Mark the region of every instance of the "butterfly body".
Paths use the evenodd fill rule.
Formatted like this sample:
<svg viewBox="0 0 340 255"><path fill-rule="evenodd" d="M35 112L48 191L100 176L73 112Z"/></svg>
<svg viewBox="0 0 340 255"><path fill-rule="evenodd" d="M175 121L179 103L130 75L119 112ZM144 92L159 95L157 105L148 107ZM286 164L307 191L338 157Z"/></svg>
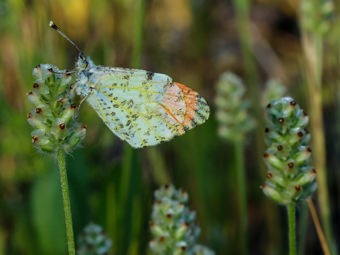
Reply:
<svg viewBox="0 0 340 255"><path fill-rule="evenodd" d="M195 126L204 122L209 116L209 108L206 102L198 93L179 83L173 82L172 78L164 74L149 72L145 70L96 66L92 60L88 57L80 56L76 64L77 70L77 82L76 93L81 96L86 98L86 100L110 129L114 133L123 140L127 141L132 147L138 148L155 145L173 138L184 133Z"/></svg>

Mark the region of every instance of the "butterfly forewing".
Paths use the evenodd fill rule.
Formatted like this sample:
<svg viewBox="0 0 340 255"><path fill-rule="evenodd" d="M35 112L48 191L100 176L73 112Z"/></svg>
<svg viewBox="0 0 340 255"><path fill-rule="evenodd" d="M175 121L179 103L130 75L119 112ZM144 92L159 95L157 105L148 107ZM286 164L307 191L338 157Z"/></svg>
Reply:
<svg viewBox="0 0 340 255"><path fill-rule="evenodd" d="M209 117L209 108L206 102L198 93L183 85L175 82L167 75L140 70L119 68L107 68L97 67L90 81L90 85L94 87L93 92L88 96L87 101L96 111L110 129L118 136L129 143L133 147L137 148L159 144L160 142L169 140L174 137L181 134L199 124L203 123Z"/></svg>

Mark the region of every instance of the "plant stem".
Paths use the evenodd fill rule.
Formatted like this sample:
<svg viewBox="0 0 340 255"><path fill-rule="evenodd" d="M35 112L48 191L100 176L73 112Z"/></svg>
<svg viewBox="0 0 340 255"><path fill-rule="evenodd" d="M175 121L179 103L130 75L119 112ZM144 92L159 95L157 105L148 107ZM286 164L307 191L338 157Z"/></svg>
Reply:
<svg viewBox="0 0 340 255"><path fill-rule="evenodd" d="M135 15L136 15L135 26L134 39L133 44L132 65L133 68L140 68L141 63L141 59L143 32L144 23L145 9L145 0L139 0L138 3Z"/></svg>
<svg viewBox="0 0 340 255"><path fill-rule="evenodd" d="M243 142L235 142L234 146L235 150L235 158L236 164L235 171L236 169L237 182L239 197L240 220L240 248L241 254L245 255L248 254L247 235L248 218L247 211L247 204L246 187L246 183L245 170L244 161Z"/></svg>
<svg viewBox="0 0 340 255"><path fill-rule="evenodd" d="M132 64L133 68L141 68L141 60L143 40L143 29L144 25L145 7L145 0L138 0L139 4L136 8L136 12L135 29L133 49ZM149 158L153 165L152 168L152 172L157 184L162 185L169 181L169 177L166 171L165 164L161 153L155 148L147 148L147 153Z"/></svg>
<svg viewBox="0 0 340 255"><path fill-rule="evenodd" d="M239 35L243 60L243 64L249 88L249 93L253 109L253 114L257 121L256 133L255 137L257 158L257 165L259 172L265 174L266 170L263 162L264 142L264 124L263 111L259 102L261 101L259 80L255 60L254 48L253 47L250 17L250 0L233 0L233 5L235 9L237 28ZM277 216L274 210L276 210L268 200L264 200L266 226L268 235L268 252L274 252L275 248L273 244L277 243L280 239L277 235L281 234L272 227L278 221Z"/></svg>
<svg viewBox="0 0 340 255"><path fill-rule="evenodd" d="M295 220L295 205L294 203L289 203L291 204L287 205L288 222L289 234L289 255L296 255L296 238L295 229L296 225Z"/></svg>
<svg viewBox="0 0 340 255"><path fill-rule="evenodd" d="M332 247L333 245L333 240L331 228L330 210L326 167L326 154L322 107L322 95L321 91L322 87L322 81L323 43L321 36L312 36L304 31L302 31L303 47L305 53L306 63L306 73L309 97L309 105L311 129L313 133L312 144L314 164L318 172L317 176L318 190L318 201L320 209L322 221L328 243ZM336 252L333 248L331 253L336 254Z"/></svg>
<svg viewBox="0 0 340 255"><path fill-rule="evenodd" d="M258 165L262 172L265 172L262 156L264 149L263 141L264 139L263 129L264 131L263 122L263 116L260 101L260 93L258 77L254 55L255 57L253 46L251 32L251 25L250 21L249 12L250 7L249 0L233 0L233 4L236 12L237 29L239 33L239 37L240 41L243 60L243 63L248 85L255 116L257 120L256 137L256 142L258 157Z"/></svg>
<svg viewBox="0 0 340 255"><path fill-rule="evenodd" d="M157 184L159 186L161 186L170 182L171 180L169 174L167 173L166 166L163 156L155 147L149 147L151 148L147 148L147 152L149 159L152 164L151 169L154 180Z"/></svg>
<svg viewBox="0 0 340 255"><path fill-rule="evenodd" d="M75 249L73 233L72 220L71 210L68 185L66 168L65 159L65 155L64 151L60 149L57 154L57 158L59 169L61 185L63 200L64 210L65 216L66 232L68 244L68 251L69 255L75 255Z"/></svg>
<svg viewBox="0 0 340 255"><path fill-rule="evenodd" d="M330 251L328 247L326 239L322 230L322 229L317 213L313 202L311 198L308 198L307 201L312 217L314 224L316 228L317 232L322 248L325 255L330 255Z"/></svg>
<svg viewBox="0 0 340 255"><path fill-rule="evenodd" d="M304 255L305 253L305 249L307 237L307 232L309 216L309 209L307 204L305 203L301 203L300 208L299 220L298 235L297 237L299 241L298 247L298 251L297 251L299 255Z"/></svg>

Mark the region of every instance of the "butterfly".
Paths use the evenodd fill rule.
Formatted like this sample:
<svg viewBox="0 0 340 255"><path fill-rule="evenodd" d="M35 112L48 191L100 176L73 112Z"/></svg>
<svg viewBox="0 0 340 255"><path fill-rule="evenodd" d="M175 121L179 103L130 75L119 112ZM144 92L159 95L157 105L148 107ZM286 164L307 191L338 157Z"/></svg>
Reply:
<svg viewBox="0 0 340 255"><path fill-rule="evenodd" d="M85 100L96 112L111 131L121 139L129 143L132 147L137 148L156 145L164 141L168 141L173 138L182 134L196 126L205 122L209 118L210 110L206 100L195 91L180 83L174 82L172 78L165 74L149 72L144 70L113 67L96 66L90 58L85 56L76 44L68 37L51 21L49 26L54 29L72 44L79 51L79 56L76 62L76 75L75 92Z"/></svg>

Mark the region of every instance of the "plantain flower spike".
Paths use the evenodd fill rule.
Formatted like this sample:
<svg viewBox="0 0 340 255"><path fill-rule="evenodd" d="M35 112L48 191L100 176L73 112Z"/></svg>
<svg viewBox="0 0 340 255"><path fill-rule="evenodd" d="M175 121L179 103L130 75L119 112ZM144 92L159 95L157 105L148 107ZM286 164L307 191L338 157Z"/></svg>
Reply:
<svg viewBox="0 0 340 255"><path fill-rule="evenodd" d="M33 69L33 75L35 79L32 90L28 92L28 99L34 107L29 113L27 117L28 123L32 126L33 130L31 134L33 146L42 152L55 155L59 149L63 149L67 153L71 152L75 147L79 145L86 135L86 126L76 120L76 104L74 103L75 95L72 91L71 86L74 78L66 71L60 70L56 67L48 64L42 64Z"/></svg>
<svg viewBox="0 0 340 255"><path fill-rule="evenodd" d="M188 193L182 190L176 190L173 185L166 185L155 191L155 196L156 202L154 203L150 225L150 227L153 238L150 242L151 251L156 255L214 255L214 252L203 246L196 244L200 231L199 227L194 223L196 215L194 211L190 211L187 206L188 200Z"/></svg>
<svg viewBox="0 0 340 255"><path fill-rule="evenodd" d="M304 200L310 196L315 191L317 186L315 181L316 175L316 171L312 164L311 151L309 144L311 136L306 129L309 119L307 115L293 99L289 97L283 97L279 99L271 102L266 106L267 127L265 130L265 140L268 147L264 155L264 159L268 169L265 183L262 188L264 193L273 200L283 205L287 205L291 203L296 203Z"/></svg>
<svg viewBox="0 0 340 255"><path fill-rule="evenodd" d="M216 117L219 123L218 132L219 136L225 139L233 141L243 141L247 132L254 128L255 122L253 118L249 116L248 112L250 105L248 101L244 97L245 92L245 88L240 78L234 74L229 72L226 72L221 75L217 84L217 94L215 99L216 111Z"/></svg>
<svg viewBox="0 0 340 255"><path fill-rule="evenodd" d="M110 255L109 251L112 244L112 241L105 234L101 226L97 225L93 223L89 223L85 228L79 237L77 255Z"/></svg>

